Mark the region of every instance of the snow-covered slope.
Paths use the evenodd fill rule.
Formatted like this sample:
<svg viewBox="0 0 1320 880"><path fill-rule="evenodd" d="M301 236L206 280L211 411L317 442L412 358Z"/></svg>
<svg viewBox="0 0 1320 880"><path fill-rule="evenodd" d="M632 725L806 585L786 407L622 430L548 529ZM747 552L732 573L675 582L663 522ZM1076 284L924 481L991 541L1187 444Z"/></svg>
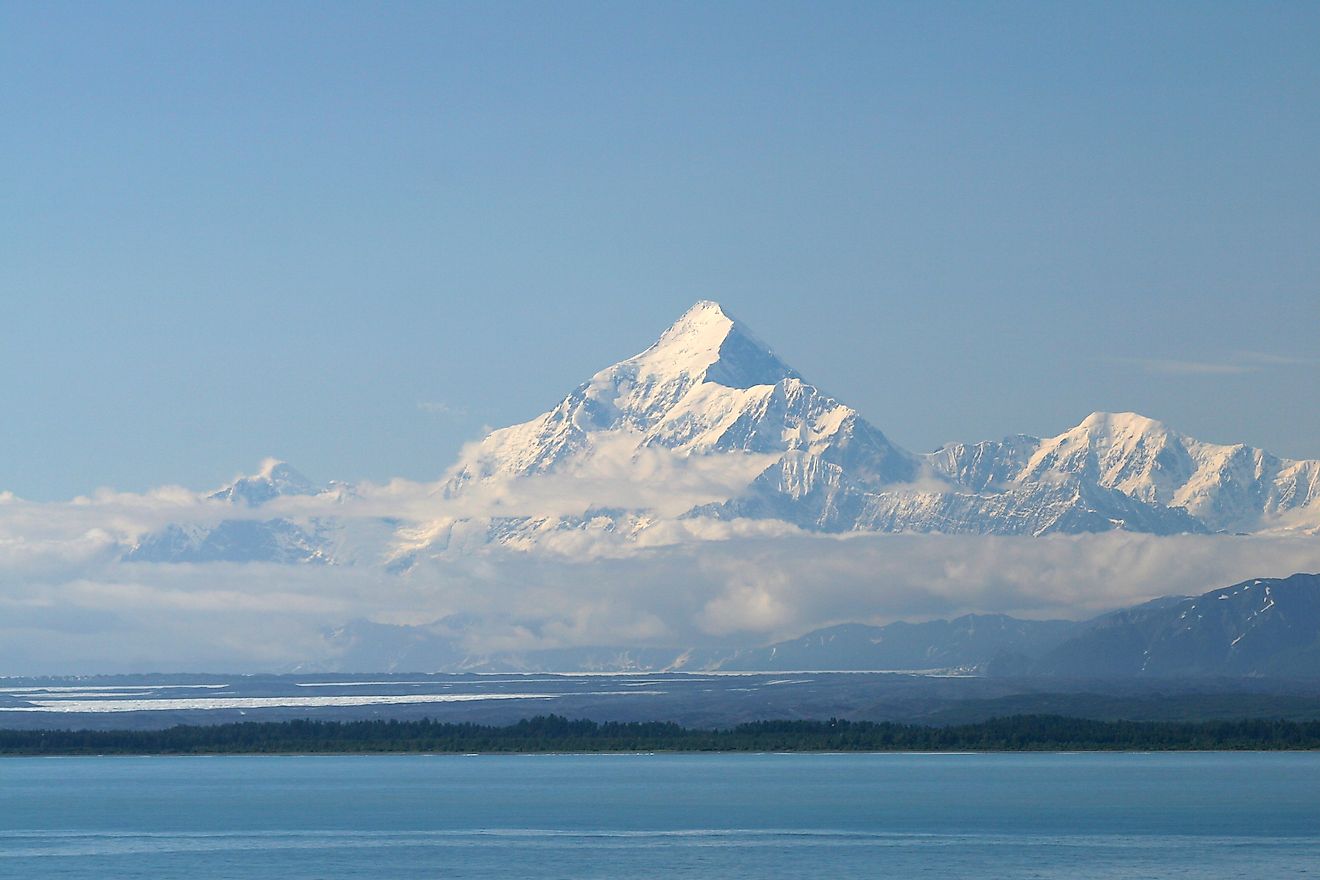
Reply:
<svg viewBox="0 0 1320 880"><path fill-rule="evenodd" d="M856 494L916 478L919 460L896 446L851 408L812 386L715 302L698 302L645 351L598 373L550 411L532 421L491 433L457 468L446 489L451 496L477 480L548 473L570 467L576 472L588 471L599 454L638 456L646 450L664 450L680 458L722 458L732 471L747 474L746 490L759 497L772 482L771 496L788 504L755 507L753 515L771 515L808 528L835 530L851 526L845 508ZM727 498L713 501L691 514L718 515Z"/></svg>
<svg viewBox="0 0 1320 880"><path fill-rule="evenodd" d="M824 456L848 468L851 479L877 484L911 479L916 470L916 459L897 448L852 409L812 387L715 302L697 302L646 351L597 373L551 410L531 421L493 432L458 465L447 489L452 494L472 482L498 476L520 476L548 473L571 463L581 467L607 442L616 455L622 443L633 452L658 447L683 456L764 453Z"/></svg>
<svg viewBox="0 0 1320 880"><path fill-rule="evenodd" d="M1244 445L1214 445L1185 436L1152 419L1133 413L1094 413L1070 431L1042 440L1018 435L998 443L947 446L927 457L934 468L978 492L1069 484L1087 492L1108 491L1155 510L1183 510L1208 531L1244 532L1297 527L1304 529L1320 524L1320 461L1290 461ZM1163 531L1158 528L1138 528L1142 531Z"/></svg>
<svg viewBox="0 0 1320 880"><path fill-rule="evenodd" d="M333 561L328 539L314 523L300 524L286 517L260 519L245 517L225 517L216 522L171 524L158 531L142 536L124 554L125 560L139 562L230 562L325 563ZM231 483L206 495L206 500L221 508L259 508L281 497L317 495L326 490L314 485L288 463L275 459L267 459L256 474L240 477Z"/></svg>
<svg viewBox="0 0 1320 880"><path fill-rule="evenodd" d="M234 503L244 503L255 508L280 496L308 496L318 494L324 488L315 486L308 479L286 462L273 458L264 460L257 474L240 477L230 484L208 495L209 499Z"/></svg>
<svg viewBox="0 0 1320 880"><path fill-rule="evenodd" d="M321 564L331 561L320 538L286 519L276 518L268 520L223 520L212 526L192 524L172 524L139 540L125 555L126 561L187 563L230 562L308 563Z"/></svg>

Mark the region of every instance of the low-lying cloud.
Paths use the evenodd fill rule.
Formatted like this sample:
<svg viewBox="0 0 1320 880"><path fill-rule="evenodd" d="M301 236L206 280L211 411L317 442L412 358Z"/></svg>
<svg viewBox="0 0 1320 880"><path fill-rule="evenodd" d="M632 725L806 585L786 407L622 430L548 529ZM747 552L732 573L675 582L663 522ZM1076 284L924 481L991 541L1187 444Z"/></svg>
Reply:
<svg viewBox="0 0 1320 880"><path fill-rule="evenodd" d="M346 622L361 619L394 624L423 624L460 614L466 621L462 647L473 652L522 650L577 645L694 645L763 643L841 621L881 622L951 616L968 612L1002 612L1031 617L1083 617L1162 595L1196 593L1251 577L1320 570L1320 541L1305 537L1153 536L1124 533L1036 538L906 535L813 536L798 533L634 548L632 554L552 554L491 549L452 558L427 558L402 577L368 566L291 566L267 564L130 564L108 557L96 541L57 565L54 553L7 550L0 564L0 669L9 675L157 670L270 671L334 661L324 633Z"/></svg>
<svg viewBox="0 0 1320 880"><path fill-rule="evenodd" d="M1029 617L1084 617L1158 596L1198 593L1244 579L1320 570L1320 540L1315 536L1155 536L1122 532L1037 538L895 534L815 535L774 520L680 518L689 507L733 496L770 462L763 456L679 459L670 451L604 446L594 451L590 469L527 480L496 479L470 486L455 498L443 482L366 484L312 496L287 496L257 507L221 502L176 486L138 494L103 491L62 503L38 503L0 494L0 675L201 670L237 672L283 670L335 661L326 632L354 620L411 626L462 618L453 635L474 653L591 645L664 646L760 644L842 621L885 622L994 611ZM330 522L343 557L334 565L127 563L123 552L137 540L170 524L204 527L232 518L268 519L279 516L312 527ZM486 542L489 517L580 516L594 506L637 511L644 528L549 528L510 548ZM407 555L411 564L404 573L390 573L385 562Z"/></svg>

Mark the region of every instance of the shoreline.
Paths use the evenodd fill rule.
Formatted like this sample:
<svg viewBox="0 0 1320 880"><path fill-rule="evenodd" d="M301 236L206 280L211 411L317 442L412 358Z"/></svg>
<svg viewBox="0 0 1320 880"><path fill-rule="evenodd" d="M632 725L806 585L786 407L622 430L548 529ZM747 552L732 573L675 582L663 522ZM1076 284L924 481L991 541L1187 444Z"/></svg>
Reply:
<svg viewBox="0 0 1320 880"><path fill-rule="evenodd" d="M1044 755L1058 756L1135 755L1279 755L1320 754L1320 747L1313 748L1241 749L1083 749L1079 748L958 751L865 750L847 751L806 750L793 752L775 751L697 751L693 750L611 751L525 751L461 753L428 751L284 752L201 752L179 753L160 752L70 753L0 753L0 762L11 759L94 759L183 758L211 759L226 758L431 758L564 757L715 757L736 755L751 757L839 757L862 756L929 757L966 757Z"/></svg>

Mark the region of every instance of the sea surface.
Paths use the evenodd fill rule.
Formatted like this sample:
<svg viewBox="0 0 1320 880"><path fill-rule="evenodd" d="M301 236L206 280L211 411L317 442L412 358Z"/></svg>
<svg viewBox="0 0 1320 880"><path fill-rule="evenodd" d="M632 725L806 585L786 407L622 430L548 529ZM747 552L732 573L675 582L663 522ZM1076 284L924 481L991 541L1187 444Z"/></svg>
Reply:
<svg viewBox="0 0 1320 880"><path fill-rule="evenodd" d="M1185 753L1175 754L578 755L484 756L41 758L0 758L0 878L626 878L892 877L897 878L1279 878L1320 874L1320 753Z"/></svg>

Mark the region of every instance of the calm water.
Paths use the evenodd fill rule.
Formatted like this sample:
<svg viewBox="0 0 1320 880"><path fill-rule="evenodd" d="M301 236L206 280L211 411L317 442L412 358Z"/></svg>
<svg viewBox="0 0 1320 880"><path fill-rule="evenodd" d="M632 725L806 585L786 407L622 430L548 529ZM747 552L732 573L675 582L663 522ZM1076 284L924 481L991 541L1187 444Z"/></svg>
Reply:
<svg viewBox="0 0 1320 880"><path fill-rule="evenodd" d="M1118 878L1196 877L1277 878L1320 873L1320 754L955 755L80 758L0 759L0 878L182 878L624 878L871 877Z"/></svg>

